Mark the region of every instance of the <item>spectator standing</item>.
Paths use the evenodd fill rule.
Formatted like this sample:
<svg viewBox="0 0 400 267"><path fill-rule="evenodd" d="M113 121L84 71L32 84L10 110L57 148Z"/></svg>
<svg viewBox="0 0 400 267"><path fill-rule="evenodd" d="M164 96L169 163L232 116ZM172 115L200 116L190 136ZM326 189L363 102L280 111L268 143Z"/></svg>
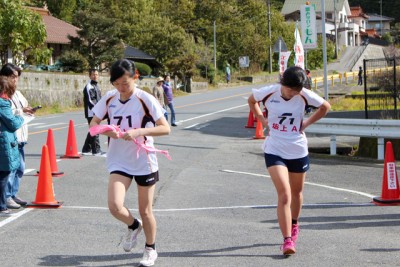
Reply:
<svg viewBox="0 0 400 267"><path fill-rule="evenodd" d="M94 114L92 108L100 101L101 97L101 92L98 83L99 74L97 70L91 69L89 72L90 81L86 85L83 90L83 97L85 117L87 119L89 126ZM92 137L88 132L82 150L82 154L85 155L106 156L106 153L101 151L100 140L98 135Z"/></svg>
<svg viewBox="0 0 400 267"><path fill-rule="evenodd" d="M311 74L309 69L307 69L305 70L307 78L307 79L304 84L304 88L311 90L312 86L312 79Z"/></svg>
<svg viewBox="0 0 400 267"><path fill-rule="evenodd" d="M363 76L362 78L363 74L363 71L361 66L359 66L358 79L358 85L360 85L360 87L363 83Z"/></svg>
<svg viewBox="0 0 400 267"><path fill-rule="evenodd" d="M167 113L166 109L168 104L168 101L165 95L163 88L163 84L164 80L162 77L158 77L156 81L156 85L154 86L152 90L152 94L158 101L165 111L164 114L164 115L167 120Z"/></svg>
<svg viewBox="0 0 400 267"><path fill-rule="evenodd" d="M10 99L15 92L15 83L5 76L0 76L0 147L1 145L0 154L0 215L5 216L11 215L9 209L7 208L6 191L7 182L11 172L17 170L20 165L20 157L18 149L18 141L15 132L18 129L22 126L24 119L20 116L14 115L11 108L11 103Z"/></svg>
<svg viewBox="0 0 400 267"><path fill-rule="evenodd" d="M226 75L226 82L229 83L231 79L231 73L230 64L228 63L227 62L225 71Z"/></svg>
<svg viewBox="0 0 400 267"><path fill-rule="evenodd" d="M28 128L27 124L23 124L16 132L17 139L18 143L18 148L20 159L20 163L19 167L15 170L11 171L8 180L5 193L6 194L7 208L12 209L17 209L27 204L27 202L16 195L19 191L20 183L25 171L25 155L24 148L27 143L28 139ZM11 103L11 107L14 115L22 116L24 114L32 115L35 111L29 106L28 102L21 92L16 90L10 99ZM8 77L15 87L16 89L18 82L19 78L21 75L21 69L17 66L10 63L6 63L0 71L0 75Z"/></svg>
<svg viewBox="0 0 400 267"><path fill-rule="evenodd" d="M173 102L173 92L172 87L170 81L170 76L166 75L164 80L163 89L168 102L167 106L169 107L171 114L171 126L177 126L175 118L175 114ZM168 114L166 118L168 121Z"/></svg>

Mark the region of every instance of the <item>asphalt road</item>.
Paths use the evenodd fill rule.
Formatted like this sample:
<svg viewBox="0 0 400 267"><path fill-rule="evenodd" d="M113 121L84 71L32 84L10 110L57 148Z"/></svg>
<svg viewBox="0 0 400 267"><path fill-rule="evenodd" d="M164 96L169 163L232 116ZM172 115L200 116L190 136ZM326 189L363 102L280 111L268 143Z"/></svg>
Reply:
<svg viewBox="0 0 400 267"><path fill-rule="evenodd" d="M156 266L400 266L400 243L399 239L400 213L399 207L379 207L371 204L372 196L380 195L383 170L383 164L377 161L351 160L341 157L335 157L312 155L304 193L305 203L300 221L301 229L296 255L285 259L279 250L282 240L276 217L276 192L265 168L261 145L263 141L251 139L255 130L244 128L248 115L247 98L250 88L241 87L214 91L175 98L178 126L173 128L170 135L156 138L157 148L170 150L172 162L159 155L160 173L154 207L158 225L157 244L159 255ZM65 202L60 209L22 209L14 212L11 218L0 217L0 231L2 250L1 266L137 266L142 254L144 243L144 235L139 236L139 246L131 253L126 253L117 245L126 228L108 213L106 195L108 175L105 166L105 158L85 156L80 159L63 159L57 163L59 170L66 172L63 177L53 179L56 200ZM69 119L73 119L79 152L82 147L88 128L82 112L69 113L39 117L30 124L30 140L26 148L27 172L21 184L20 196L30 201L35 200L37 177L33 175L40 166L41 148L46 141L48 127L53 128L58 157L65 153ZM133 186L128 193L126 204L137 215L137 199L136 190ZM310 145L322 141L321 137L310 138ZM101 138L102 146L106 152L105 138Z"/></svg>

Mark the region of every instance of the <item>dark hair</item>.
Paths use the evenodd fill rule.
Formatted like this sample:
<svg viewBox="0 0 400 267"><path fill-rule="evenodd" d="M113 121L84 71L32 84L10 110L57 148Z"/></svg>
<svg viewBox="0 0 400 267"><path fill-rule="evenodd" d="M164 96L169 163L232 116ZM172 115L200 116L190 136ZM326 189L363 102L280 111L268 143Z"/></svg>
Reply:
<svg viewBox="0 0 400 267"><path fill-rule="evenodd" d="M21 74L21 68L15 65L10 63L7 63L1 68L0 73L1 76L5 76L9 77L13 75L14 75L14 71L17 71L19 77Z"/></svg>
<svg viewBox="0 0 400 267"><path fill-rule="evenodd" d="M286 70L283 74L280 83L284 86L286 86L292 89L297 91L301 91L304 86L305 82L307 81L307 77L305 71L301 68L296 66L292 66L287 69Z"/></svg>
<svg viewBox="0 0 400 267"><path fill-rule="evenodd" d="M111 67L110 70L110 82L112 83L127 73L128 73L130 77L134 77L136 68L134 62L126 59L116 61Z"/></svg>
<svg viewBox="0 0 400 267"><path fill-rule="evenodd" d="M93 73L99 70L95 69L89 69L89 76L93 74L91 73Z"/></svg>
<svg viewBox="0 0 400 267"><path fill-rule="evenodd" d="M6 76L2 75L0 77L0 94L4 94L3 93L9 97L10 99L15 92L16 88L15 83L10 80L11 79Z"/></svg>

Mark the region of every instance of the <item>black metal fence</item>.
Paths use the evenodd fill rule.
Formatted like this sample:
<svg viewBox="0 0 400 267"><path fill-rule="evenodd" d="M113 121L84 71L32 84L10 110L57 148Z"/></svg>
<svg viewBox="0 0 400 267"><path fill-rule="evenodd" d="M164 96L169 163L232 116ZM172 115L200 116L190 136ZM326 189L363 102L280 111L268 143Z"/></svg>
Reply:
<svg viewBox="0 0 400 267"><path fill-rule="evenodd" d="M364 83L365 111L365 118L386 119L398 119L399 117L398 102L400 101L399 97L400 81L400 58L394 58L374 59L364 59L363 65L364 69L363 77L365 82Z"/></svg>

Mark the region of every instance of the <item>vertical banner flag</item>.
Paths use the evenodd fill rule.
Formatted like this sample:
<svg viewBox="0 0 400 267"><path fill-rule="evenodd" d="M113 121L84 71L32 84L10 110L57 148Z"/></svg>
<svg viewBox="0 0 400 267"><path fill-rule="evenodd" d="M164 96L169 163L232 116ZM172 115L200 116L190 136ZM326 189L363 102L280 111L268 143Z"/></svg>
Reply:
<svg viewBox="0 0 400 267"><path fill-rule="evenodd" d="M287 68L287 63L289 58L291 54L291 51L284 51L286 52L281 51L279 55L279 71L281 75Z"/></svg>
<svg viewBox="0 0 400 267"><path fill-rule="evenodd" d="M304 51L300 36L300 34L296 23L295 36L295 42L294 46L295 56L295 66L302 67L300 68L304 69Z"/></svg>
<svg viewBox="0 0 400 267"><path fill-rule="evenodd" d="M317 39L316 20L316 16L314 7L309 5L302 5L300 9L301 17L301 33L302 41L304 49L308 50L309 49L313 49L317 48Z"/></svg>

